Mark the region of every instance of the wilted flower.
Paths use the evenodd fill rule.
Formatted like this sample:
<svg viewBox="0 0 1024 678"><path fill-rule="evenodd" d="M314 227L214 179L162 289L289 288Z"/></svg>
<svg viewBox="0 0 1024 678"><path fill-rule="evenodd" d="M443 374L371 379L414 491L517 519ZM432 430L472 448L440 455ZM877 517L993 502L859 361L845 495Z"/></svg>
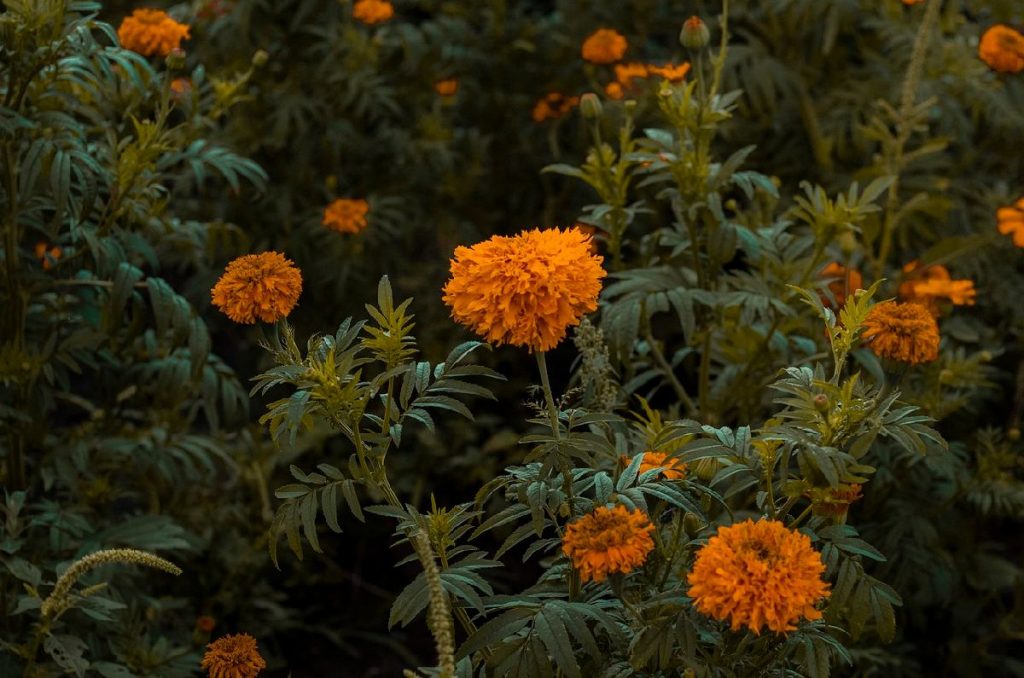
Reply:
<svg viewBox="0 0 1024 678"><path fill-rule="evenodd" d="M814 488L804 493L810 498L812 506L812 512L816 515L840 520L844 520L851 504L862 498L862 486L858 484L841 484L836 488Z"/></svg>
<svg viewBox="0 0 1024 678"><path fill-rule="evenodd" d="M888 301L873 306L864 322L862 336L871 350L880 357L913 365L937 360L940 341L938 326L931 312L925 307L916 303L903 303Z"/></svg>
<svg viewBox="0 0 1024 678"><path fill-rule="evenodd" d="M391 2L384 0L357 0L353 6L353 18L362 23L369 25L373 25L387 21L394 16L394 8Z"/></svg>
<svg viewBox="0 0 1024 678"><path fill-rule="evenodd" d="M564 337L569 326L576 325L584 314L595 310L602 280L606 274L601 265L602 258L590 252L591 238L575 228L563 230L555 228L545 230L533 229L511 237L496 236L471 247L458 247L451 263L451 277L444 289L444 301L452 310L452 317L494 343L524 346L533 351L547 351L556 346Z"/></svg>
<svg viewBox="0 0 1024 678"><path fill-rule="evenodd" d="M1024 36L1018 31L1006 25L998 24L986 30L981 37L978 48L979 58L993 70L1004 73L1016 73L1024 70Z"/></svg>
<svg viewBox="0 0 1024 678"><path fill-rule="evenodd" d="M689 593L699 611L716 619L729 621L733 631L745 627L758 635L766 625L771 631L783 632L795 629L795 623L802 618L812 620L821 618L822 614L814 607L817 602L828 595L828 584L821 579L826 567L806 535L787 528L780 522L771 520L748 521L722 528L698 551L692 571L688 575Z"/></svg>
<svg viewBox="0 0 1024 678"><path fill-rule="evenodd" d="M968 279L953 280L948 270L943 265L932 265L921 268L919 261L914 260L903 267L905 281L900 285L899 294L902 299L924 305L935 315L939 315L938 301L944 299L955 305L974 305L976 294L973 281Z"/></svg>
<svg viewBox="0 0 1024 678"><path fill-rule="evenodd" d="M260 654L257 645L257 641L250 634L243 633L224 636L207 645L207 649L201 663L201 668L208 670L210 678L255 678L266 666L266 662Z"/></svg>
<svg viewBox="0 0 1024 678"><path fill-rule="evenodd" d="M567 96L557 92L550 92L536 102L532 111L532 119L536 122L542 122L549 119L554 119L562 117L574 108L580 102L580 97L576 96Z"/></svg>
<svg viewBox="0 0 1024 678"><path fill-rule="evenodd" d="M1012 235L1014 245L1024 249L1024 196L1016 201L1015 205L1000 207L997 211L997 226L1000 233L1006 235Z"/></svg>
<svg viewBox="0 0 1024 678"><path fill-rule="evenodd" d="M322 219L322 224L331 230L343 233L357 234L368 226L369 203L362 199L336 199L325 208Z"/></svg>
<svg viewBox="0 0 1024 678"><path fill-rule="evenodd" d="M609 64L619 61L624 55L628 46L626 38L617 31L613 29L602 28L597 30L585 39L581 48L582 59L595 64Z"/></svg>
<svg viewBox="0 0 1024 678"><path fill-rule="evenodd" d="M189 26L176 21L163 11L143 8L134 10L130 16L124 18L117 31L118 38L124 48L134 51L145 56L155 56L165 57L173 50L179 48L182 40L189 38Z"/></svg>
<svg viewBox="0 0 1024 678"><path fill-rule="evenodd" d="M212 290L213 303L235 322L246 324L255 323L257 319L267 323L275 322L287 316L295 306L302 290L302 279L300 271L294 266L293 262L280 253L272 251L239 257L229 263L224 273Z"/></svg>
<svg viewBox="0 0 1024 678"><path fill-rule="evenodd" d="M628 573L643 565L654 545L651 533L655 530L646 514L639 510L628 510L621 504L613 508L599 507L589 514L567 525L562 539L563 551L571 560L574 566L580 573L582 581L603 581L612 573Z"/></svg>

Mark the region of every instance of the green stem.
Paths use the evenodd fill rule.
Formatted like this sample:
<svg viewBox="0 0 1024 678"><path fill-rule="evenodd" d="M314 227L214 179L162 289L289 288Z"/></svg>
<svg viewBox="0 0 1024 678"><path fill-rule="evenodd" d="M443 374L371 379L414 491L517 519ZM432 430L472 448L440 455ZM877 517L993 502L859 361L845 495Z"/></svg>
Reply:
<svg viewBox="0 0 1024 678"><path fill-rule="evenodd" d="M561 440L558 412L554 400L549 378L545 355L545 351L538 351L535 353L540 375L541 381L551 428L552 434L555 439L559 441Z"/></svg>
<svg viewBox="0 0 1024 678"><path fill-rule="evenodd" d="M655 361L664 373L677 396L684 404L690 417L696 417L699 412L696 405L674 373L673 368L664 355L655 340L649 327L646 329L646 339L650 348Z"/></svg>

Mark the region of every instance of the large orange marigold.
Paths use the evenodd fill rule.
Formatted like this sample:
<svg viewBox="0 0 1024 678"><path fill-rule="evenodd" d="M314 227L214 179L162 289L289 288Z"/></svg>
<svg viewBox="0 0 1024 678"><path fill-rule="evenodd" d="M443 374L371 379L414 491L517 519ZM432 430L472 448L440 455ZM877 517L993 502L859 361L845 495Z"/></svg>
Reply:
<svg viewBox="0 0 1024 678"><path fill-rule="evenodd" d="M997 226L1000 233L1006 235L1012 235L1014 245L1024 249L1024 196L1013 205L998 208L997 213Z"/></svg>
<svg viewBox="0 0 1024 678"><path fill-rule="evenodd" d="M699 611L713 618L729 622L733 631L745 627L758 634L766 627L776 633L795 629L795 623L802 618L813 620L822 616L814 605L829 594L827 583L821 579L826 567L806 535L786 528L781 522L768 520L758 522L748 521L722 528L698 551L692 571L688 575L689 593Z"/></svg>
<svg viewBox="0 0 1024 678"><path fill-rule="evenodd" d="M323 225L332 230L343 233L357 234L368 226L369 203L362 199L336 199L325 208L322 220Z"/></svg>
<svg viewBox="0 0 1024 678"><path fill-rule="evenodd" d="M993 70L1004 73L1016 73L1024 70L1024 34L1006 25L998 24L986 30L980 40L978 50L979 58Z"/></svg>
<svg viewBox="0 0 1024 678"><path fill-rule="evenodd" d="M606 274L601 265L602 257L591 252L591 238L575 228L563 230L555 228L545 230L533 229L511 237L496 236L471 247L458 247L451 263L451 277L444 289L444 301L452 310L452 317L494 343L528 347L532 351L548 351L564 338L568 327L578 324L583 315L596 309L602 279Z"/></svg>
<svg viewBox="0 0 1024 678"><path fill-rule="evenodd" d="M293 262L280 253L271 251L237 258L229 263L224 273L212 290L212 302L235 322L247 324L255 323L257 319L270 324L287 316L295 306L302 290L302 279L300 271L294 266Z"/></svg>
<svg viewBox="0 0 1024 678"><path fill-rule="evenodd" d="M384 0L357 0L353 6L353 18L360 22L368 25L372 25L384 22L390 20L394 15L394 8L391 2Z"/></svg>
<svg viewBox="0 0 1024 678"><path fill-rule="evenodd" d="M580 573L582 581L604 581L610 573L628 573L643 565L654 544L651 535L654 528L644 511L630 510L619 504L613 508L599 507L591 513L568 525L562 538L563 550Z"/></svg>
<svg viewBox="0 0 1024 678"><path fill-rule="evenodd" d="M613 29L602 28L597 30L587 37L582 44L581 51L582 58L589 62L597 64L609 64L614 63L622 59L628 47L628 43L625 37L617 31Z"/></svg>
<svg viewBox="0 0 1024 678"><path fill-rule="evenodd" d="M873 306L864 322L862 336L871 350L880 357L913 365L937 360L940 337L937 323L931 312L923 305L916 303L903 303L888 301Z"/></svg>
<svg viewBox="0 0 1024 678"><path fill-rule="evenodd" d="M130 16L124 18L117 31L118 38L124 48L134 51L145 56L156 56L165 57L173 50L179 48L182 41L189 38L189 26L176 21L163 11L143 8L134 10Z"/></svg>
<svg viewBox="0 0 1024 678"><path fill-rule="evenodd" d="M210 678L254 678L266 667L266 663L259 652L256 639L248 634L243 634L226 635L207 645L207 649L201 663L201 668L207 670Z"/></svg>

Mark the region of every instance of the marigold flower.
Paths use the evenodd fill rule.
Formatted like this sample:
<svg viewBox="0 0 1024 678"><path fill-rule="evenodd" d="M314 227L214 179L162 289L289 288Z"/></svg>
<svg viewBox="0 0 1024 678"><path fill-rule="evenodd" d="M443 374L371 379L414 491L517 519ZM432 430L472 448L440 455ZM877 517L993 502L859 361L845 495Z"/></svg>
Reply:
<svg viewBox="0 0 1024 678"><path fill-rule="evenodd" d="M903 267L905 281L900 285L899 294L902 299L920 304L926 307L935 315L939 315L938 300L945 299L955 305L974 305L976 294L973 281L968 279L960 280L953 280L948 270L943 265L933 265L920 268L920 261L914 260Z"/></svg>
<svg viewBox="0 0 1024 678"><path fill-rule="evenodd" d="M835 300L837 307L841 308L845 303L848 295L852 294L856 291L863 289L863 277L858 270L846 267L836 262L832 262L823 268L818 275L822 279L830 281L827 286ZM831 306L831 302L826 296L822 294L822 303L827 306Z"/></svg>
<svg viewBox="0 0 1024 678"><path fill-rule="evenodd" d="M1002 207L997 210L997 226L1000 233L1006 235L1012 235L1014 245L1024 249L1024 196L1016 201L1014 205Z"/></svg>
<svg viewBox="0 0 1024 678"><path fill-rule="evenodd" d="M805 495L811 499L812 511L815 515L837 519L844 519L848 512L850 505L862 498L862 486L858 484L841 484L836 488L815 488L806 492Z"/></svg>
<svg viewBox="0 0 1024 678"><path fill-rule="evenodd" d="M670 480L682 479L686 477L688 465L676 459L669 457L667 453L658 451L646 451L640 464L638 474L657 469L661 471L660 476ZM623 455L622 460L623 464L628 464L631 460Z"/></svg>
<svg viewBox="0 0 1024 678"><path fill-rule="evenodd" d="M621 60L627 50L628 44L626 38L617 31L613 29L602 28L597 30L586 38L582 44L581 53L583 59L594 64L610 64Z"/></svg>
<svg viewBox="0 0 1024 678"><path fill-rule="evenodd" d="M889 301L874 305L864 321L862 336L871 350L880 357L913 365L937 360L940 338L937 321L927 308L917 303L902 303Z"/></svg>
<svg viewBox="0 0 1024 678"><path fill-rule="evenodd" d="M202 633L207 634L212 633L216 625L216 620L211 616L203 615L198 617L196 623L196 629Z"/></svg>
<svg viewBox="0 0 1024 678"><path fill-rule="evenodd" d="M293 262L280 253L271 251L258 254L245 255L230 262L212 290L212 302L236 323L252 324L259 320L270 323L286 317L295 306L302 290L302 279L300 271L294 266Z"/></svg>
<svg viewBox="0 0 1024 678"><path fill-rule="evenodd" d="M596 309L602 279L606 274L601 265L602 257L590 253L591 238L576 228L562 230L555 228L545 230L533 229L511 237L496 236L470 247L458 247L451 262L451 277L444 289L444 301L452 310L452 317L494 343L528 347L530 351L547 351L556 346L564 337L569 326L577 325L583 315Z"/></svg>
<svg viewBox="0 0 1024 678"><path fill-rule="evenodd" d="M758 635L765 626L773 632L784 632L796 629L795 623L802 618L812 620L821 618L821 612L814 607L816 603L829 595L827 583L821 579L826 567L806 535L786 528L781 522L769 520L748 521L722 528L698 551L692 571L688 575L689 593L699 611L713 618L729 622L733 631L746 627Z"/></svg>
<svg viewBox="0 0 1024 678"><path fill-rule="evenodd" d="M647 66L649 73L660 76L664 79L674 83L682 81L689 72L692 67L688 61L678 65L666 64L659 66L651 64Z"/></svg>
<svg viewBox="0 0 1024 678"><path fill-rule="evenodd" d="M918 4L920 4L926 1L927 0L902 0L903 4L910 6Z"/></svg>
<svg viewBox="0 0 1024 678"><path fill-rule="evenodd" d="M605 93L610 99L617 100L624 98L625 94L623 86L617 82L610 82L605 87Z"/></svg>
<svg viewBox="0 0 1024 678"><path fill-rule="evenodd" d="M447 97L453 96L457 93L459 84L457 79L452 78L450 79L444 79L436 82L434 86L435 90L439 95Z"/></svg>
<svg viewBox="0 0 1024 678"><path fill-rule="evenodd" d="M145 56L155 56L165 57L174 49L179 48L182 40L189 38L189 26L176 21L163 11L143 8L134 10L130 16L124 18L117 31L118 38L124 48L134 51Z"/></svg>
<svg viewBox="0 0 1024 678"><path fill-rule="evenodd" d="M357 0L353 6L353 18L367 25L372 25L388 21L394 16L394 8L391 2L384 0Z"/></svg>
<svg viewBox="0 0 1024 678"><path fill-rule="evenodd" d="M556 119L562 117L574 108L580 101L580 96L569 96L556 92L550 92L540 99L535 105L532 111L532 119L536 122L541 122L551 119Z"/></svg>
<svg viewBox="0 0 1024 678"><path fill-rule="evenodd" d="M981 37L978 49L979 58L993 70L1002 73L1016 73L1024 70L1024 36L1018 31L1009 26L997 24L986 30Z"/></svg>
<svg viewBox="0 0 1024 678"><path fill-rule="evenodd" d="M207 645L207 649L201 663L201 668L208 670L210 678L255 678L266 666L266 662L258 651L257 642L251 635L244 633L224 636Z"/></svg>
<svg viewBox="0 0 1024 678"><path fill-rule="evenodd" d="M62 257L63 252L61 248L57 246L49 248L45 242L39 241L34 248L34 255L40 260L43 270L50 270L55 263Z"/></svg>
<svg viewBox="0 0 1024 678"><path fill-rule="evenodd" d="M651 534L655 529L646 514L639 510L629 510L620 504L613 508L599 507L589 514L567 525L562 540L563 551L580 573L582 581L604 581L610 573L628 573L643 565L654 544Z"/></svg>
<svg viewBox="0 0 1024 678"><path fill-rule="evenodd" d="M323 215L322 222L328 229L343 233L357 234L366 228L368 224L369 203L362 199L336 199L325 208Z"/></svg>

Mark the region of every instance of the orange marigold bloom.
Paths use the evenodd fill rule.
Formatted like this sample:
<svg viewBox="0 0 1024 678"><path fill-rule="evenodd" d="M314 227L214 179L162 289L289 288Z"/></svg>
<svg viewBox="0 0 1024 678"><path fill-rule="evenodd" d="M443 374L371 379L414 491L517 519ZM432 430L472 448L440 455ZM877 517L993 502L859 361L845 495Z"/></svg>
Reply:
<svg viewBox="0 0 1024 678"><path fill-rule="evenodd" d="M647 77L649 73L649 67L643 63L629 62L631 63L617 64L614 67L614 71L617 82L624 87L628 87L632 85L634 79L642 79Z"/></svg>
<svg viewBox="0 0 1024 678"><path fill-rule="evenodd" d="M602 279L606 274L601 265L602 257L590 253L591 238L576 228L562 230L555 228L545 230L533 229L511 237L496 236L470 247L458 247L451 262L451 277L444 289L444 301L452 310L452 317L494 343L528 347L530 351L547 351L556 346L564 337L569 326L577 325L583 315L596 309Z"/></svg>
<svg viewBox="0 0 1024 678"><path fill-rule="evenodd" d="M367 25L373 25L387 21L394 16L394 8L391 2L384 0L357 0L353 7L353 18Z"/></svg>
<svg viewBox="0 0 1024 678"><path fill-rule="evenodd" d="M943 265L933 265L920 268L920 261L914 260L903 267L905 281L900 285L899 292L900 297L907 301L911 301L925 306L935 315L939 314L938 300L945 299L955 305L974 305L976 294L973 281L968 279L960 280L953 280L948 270Z"/></svg>
<svg viewBox="0 0 1024 678"><path fill-rule="evenodd" d="M226 635L207 645L207 649L201 663L201 668L208 670L210 678L254 678L266 667L266 663L259 652L256 639L247 633Z"/></svg>
<svg viewBox="0 0 1024 678"><path fill-rule="evenodd" d="M213 632L216 625L216 621L212 616L204 615L197 618L196 625L196 629L202 633L208 634Z"/></svg>
<svg viewBox="0 0 1024 678"><path fill-rule="evenodd" d="M368 224L369 203L362 199L336 199L325 208L321 223L329 229L342 233L356 234L365 229Z"/></svg>
<svg viewBox="0 0 1024 678"><path fill-rule="evenodd" d="M940 340L938 325L932 314L926 307L916 303L903 303L888 301L873 306L863 324L863 337L872 351L880 357L913 365L937 360Z"/></svg>
<svg viewBox="0 0 1024 678"><path fill-rule="evenodd" d="M820 278L830 281L827 286L835 300L837 306L841 308L845 303L848 295L852 294L856 291L863 289L863 277L858 270L846 267L836 262L832 262L823 268L818 274ZM831 302L826 296L822 294L822 303L827 306L831 306Z"/></svg>
<svg viewBox="0 0 1024 678"><path fill-rule="evenodd" d="M439 95L447 97L455 95L458 90L459 83L457 79L451 78L437 81L434 86L435 90Z"/></svg>
<svg viewBox="0 0 1024 678"><path fill-rule="evenodd" d="M1000 207L997 211L997 226L1000 233L1006 235L1012 235L1014 245L1024 249L1024 196L1016 201L1014 205L1010 206Z"/></svg>
<svg viewBox="0 0 1024 678"><path fill-rule="evenodd" d="M613 29L602 28L597 30L585 39L582 44L581 51L582 58L589 62L597 64L610 64L621 60L627 50L628 44L626 38L617 31Z"/></svg>
<svg viewBox="0 0 1024 678"><path fill-rule="evenodd" d="M821 612L814 607L816 603L829 595L828 584L821 579L826 567L807 536L787 528L780 521L764 520L758 522L748 521L721 528L698 552L692 571L688 575L689 593L699 611L716 619L729 621L733 631L746 627L758 635L765 626L773 632L784 632L796 629L795 623L802 618L812 620L821 618Z"/></svg>
<svg viewBox="0 0 1024 678"><path fill-rule="evenodd" d="M836 488L815 488L804 493L812 501L812 511L815 515L834 518L843 519L847 515L850 505L862 498L862 486L858 484L841 484Z"/></svg>
<svg viewBox="0 0 1024 678"><path fill-rule="evenodd" d="M667 453L658 451L645 451L639 469L638 474L657 469L661 471L660 475L667 479L672 480L681 479L685 478L688 469L688 465L673 458L669 457ZM628 464L631 460L623 455L622 460L624 464Z"/></svg>
<svg viewBox="0 0 1024 678"><path fill-rule="evenodd" d="M57 246L49 248L45 242L39 241L34 248L34 254L40 260L43 270L50 270L55 263L62 257L63 252L61 248Z"/></svg>
<svg viewBox="0 0 1024 678"><path fill-rule="evenodd" d="M124 18L117 31L118 38L124 48L134 51L145 56L155 56L165 57L174 49L179 48L182 40L189 38L189 26L176 21L163 11L151 9L135 9L130 16Z"/></svg>
<svg viewBox="0 0 1024 678"><path fill-rule="evenodd" d="M562 540L562 550L580 573L582 581L604 581L610 573L628 573L643 565L654 544L651 534L655 529L646 514L639 510L628 510L621 504L613 508L599 507L589 514L567 525Z"/></svg>
<svg viewBox="0 0 1024 678"><path fill-rule="evenodd" d="M903 4L910 6L923 3L926 0L902 0Z"/></svg>
<svg viewBox="0 0 1024 678"><path fill-rule="evenodd" d="M271 251L239 257L229 263L224 273L212 290L212 302L236 323L252 324L259 320L270 323L286 317L295 306L302 290L302 279L300 271L294 266L293 262L280 253Z"/></svg>
<svg viewBox="0 0 1024 678"><path fill-rule="evenodd" d="M540 99L535 105L532 111L532 119L536 122L542 122L546 120L560 118L566 114L579 104L580 96L567 96L557 92L550 92Z"/></svg>
<svg viewBox="0 0 1024 678"><path fill-rule="evenodd" d="M998 24L992 26L984 32L980 40L978 50L979 58L993 70L1002 73L1016 73L1024 70L1024 36L1018 31L1009 26Z"/></svg>
<svg viewBox="0 0 1024 678"><path fill-rule="evenodd" d="M647 68L650 74L657 75L669 81L674 83L682 81L690 70L691 66L689 62L685 62L679 65L667 64L661 66L653 65L648 65Z"/></svg>
<svg viewBox="0 0 1024 678"><path fill-rule="evenodd" d="M617 82L611 82L606 85L605 90L606 95L611 99L616 100L621 100L625 94L623 86Z"/></svg>

